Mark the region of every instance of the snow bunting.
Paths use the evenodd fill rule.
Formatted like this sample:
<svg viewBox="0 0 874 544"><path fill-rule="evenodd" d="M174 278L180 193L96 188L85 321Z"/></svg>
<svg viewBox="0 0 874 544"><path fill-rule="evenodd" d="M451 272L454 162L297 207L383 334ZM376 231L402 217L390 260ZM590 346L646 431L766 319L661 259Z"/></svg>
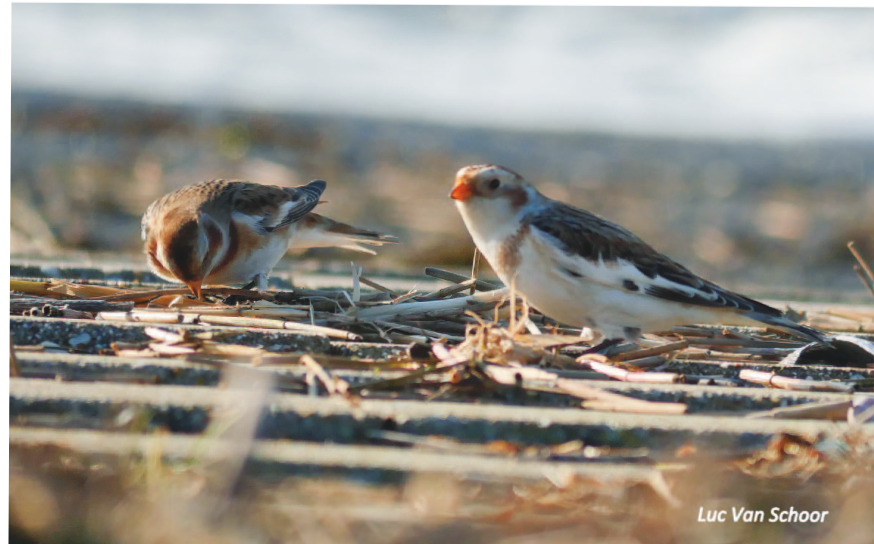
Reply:
<svg viewBox="0 0 874 544"><path fill-rule="evenodd" d="M260 291L266 290L268 274L289 248L328 247L336 246L372 254L375 252L357 243L379 246L397 241L393 237L343 224L311 212L327 186L325 181L315 180L304 186L289 188L262 185L243 181L213 180L187 186L166 195L148 206L142 220L142 235L150 268L161 278L184 283L200 299L202 286L249 282Z"/></svg>
<svg viewBox="0 0 874 544"><path fill-rule="evenodd" d="M636 341L643 332L666 331L672 327L687 324L768 325L817 342L828 343L823 333L790 321L778 310L755 300L733 293L695 275L683 266L661 254L629 231L594 214L544 196L512 170L494 165L467 166L459 170L451 194L476 245L506 285L514 281L516 289L525 296L532 306L555 320L577 327L589 327L600 333L604 342L611 344L622 339Z"/></svg>

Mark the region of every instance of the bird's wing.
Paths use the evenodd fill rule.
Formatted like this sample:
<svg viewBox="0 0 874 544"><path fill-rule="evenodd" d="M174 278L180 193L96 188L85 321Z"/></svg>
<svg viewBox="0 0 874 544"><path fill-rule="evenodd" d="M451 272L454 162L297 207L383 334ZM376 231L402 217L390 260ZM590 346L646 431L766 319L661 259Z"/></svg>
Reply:
<svg viewBox="0 0 874 544"><path fill-rule="evenodd" d="M261 234L265 234L299 220L312 210L319 203L319 199L326 186L326 181L315 180L306 185L292 188L283 188L275 186L267 186L240 182L234 189L232 199L232 217L249 225Z"/></svg>
<svg viewBox="0 0 874 544"><path fill-rule="evenodd" d="M547 206L528 218L535 233L554 245L569 259L566 263L576 263L574 274L609 287L642 294L673 302L776 316L783 315L780 311L757 301L729 291L699 277L680 264L657 251L631 232L592 213L552 200Z"/></svg>

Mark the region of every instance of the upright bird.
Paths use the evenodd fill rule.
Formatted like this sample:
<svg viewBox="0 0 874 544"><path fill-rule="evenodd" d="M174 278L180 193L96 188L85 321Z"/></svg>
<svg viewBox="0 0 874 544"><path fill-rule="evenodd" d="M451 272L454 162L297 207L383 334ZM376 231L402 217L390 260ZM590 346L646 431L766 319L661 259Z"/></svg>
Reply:
<svg viewBox="0 0 874 544"><path fill-rule="evenodd" d="M544 196L515 172L497 165L466 166L458 171L451 194L476 245L505 284L515 281L515 288L524 295L532 306L557 321L579 327L590 327L601 334L604 346L623 340L636 341L643 332L664 331L683 324L768 325L812 341L829 344L822 332L794 323L778 310L755 300L729 291L697 276L681 265L656 250L628 230L592 213Z"/></svg>
<svg viewBox="0 0 874 544"><path fill-rule="evenodd" d="M142 235L150 268L163 279L184 283L200 299L202 286L249 282L260 291L266 290L268 274L289 248L328 247L336 246L373 254L372 250L358 244L379 245L397 242L393 237L337 222L312 212L327 184L321 180L315 180L303 186L287 188L219 179L186 186L162 197L148 207L142 219Z"/></svg>

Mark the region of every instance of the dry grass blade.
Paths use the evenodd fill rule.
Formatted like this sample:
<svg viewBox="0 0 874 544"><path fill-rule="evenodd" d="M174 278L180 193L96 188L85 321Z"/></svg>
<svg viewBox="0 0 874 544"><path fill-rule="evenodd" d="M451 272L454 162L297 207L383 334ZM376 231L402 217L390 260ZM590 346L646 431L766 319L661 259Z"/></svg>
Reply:
<svg viewBox="0 0 874 544"><path fill-rule="evenodd" d="M859 277L874 297L874 273L870 267L855 247L855 241L851 241L847 244L850 251L859 263L858 267L853 267Z"/></svg>

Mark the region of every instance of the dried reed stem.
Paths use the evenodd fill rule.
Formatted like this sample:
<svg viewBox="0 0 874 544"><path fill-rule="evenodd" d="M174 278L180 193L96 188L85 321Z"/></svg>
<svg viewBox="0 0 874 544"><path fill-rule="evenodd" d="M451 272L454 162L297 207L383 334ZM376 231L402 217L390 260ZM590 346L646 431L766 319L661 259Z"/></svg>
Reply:
<svg viewBox="0 0 874 544"><path fill-rule="evenodd" d="M590 368L595 371L606 375L620 381L643 383L657 383L661 384L670 383L676 383L680 381L681 375L674 373L650 372L633 372L606 364L594 361L589 361Z"/></svg>
<svg viewBox="0 0 874 544"><path fill-rule="evenodd" d="M852 392L854 385L835 381L823 381L805 380L781 376L772 373L752 370L748 369L744 369L739 372L739 377L743 380L749 381L754 383L786 389L802 391L829 391L845 393Z"/></svg>

